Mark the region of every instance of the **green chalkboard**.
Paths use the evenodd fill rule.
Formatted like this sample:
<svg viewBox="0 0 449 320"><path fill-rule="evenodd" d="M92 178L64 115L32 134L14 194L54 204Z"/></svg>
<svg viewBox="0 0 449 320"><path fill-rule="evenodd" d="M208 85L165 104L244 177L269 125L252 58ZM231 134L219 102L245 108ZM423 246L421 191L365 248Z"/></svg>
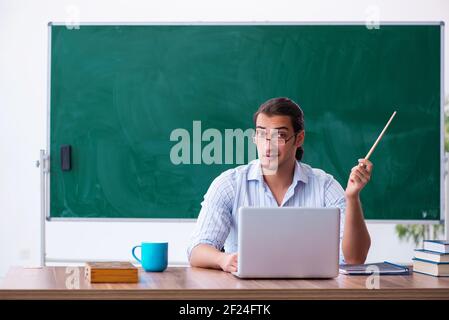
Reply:
<svg viewBox="0 0 449 320"><path fill-rule="evenodd" d="M252 115L261 103L272 97L287 96L299 103L305 112L306 133L304 162L329 172L345 187L350 169L366 154L394 110L399 112L371 159L375 166L372 179L361 195L366 219L405 220L440 220L441 203L441 41L442 25L436 24L381 25L378 29L353 24L267 25L226 24L218 25L81 25L79 29L50 24L50 213L50 218L197 218L204 195L212 180L224 170L246 163L255 157L250 153L242 156L232 138L226 142L225 133L253 128ZM71 145L71 168L62 170L60 147L64 145ZM243 143L251 151L251 142L244 139Z"/></svg>

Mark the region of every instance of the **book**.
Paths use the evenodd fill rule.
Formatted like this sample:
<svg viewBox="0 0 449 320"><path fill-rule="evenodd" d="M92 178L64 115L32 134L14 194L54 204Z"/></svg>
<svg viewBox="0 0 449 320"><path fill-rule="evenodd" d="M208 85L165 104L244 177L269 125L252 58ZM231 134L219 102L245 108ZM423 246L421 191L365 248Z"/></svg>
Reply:
<svg viewBox="0 0 449 320"><path fill-rule="evenodd" d="M413 259L413 271L415 272L436 276L449 276L449 262L436 262L414 258Z"/></svg>
<svg viewBox="0 0 449 320"><path fill-rule="evenodd" d="M381 263L361 264L355 265L347 264L343 264L339 266L339 273L347 275L369 275L374 273L382 275L400 275L409 274L409 268L405 266L400 265L385 261ZM373 271L378 269L378 272Z"/></svg>
<svg viewBox="0 0 449 320"><path fill-rule="evenodd" d="M449 253L442 253L420 249L415 249L415 258L422 260L424 260L436 262L449 262Z"/></svg>
<svg viewBox="0 0 449 320"><path fill-rule="evenodd" d="M424 240L423 245L423 249L430 251L432 251L442 253L449 253L449 241L441 240Z"/></svg>
<svg viewBox="0 0 449 320"><path fill-rule="evenodd" d="M120 262L112 261L110 262L87 262L85 269L85 276L88 281L92 283L138 283L138 268L129 262Z"/></svg>

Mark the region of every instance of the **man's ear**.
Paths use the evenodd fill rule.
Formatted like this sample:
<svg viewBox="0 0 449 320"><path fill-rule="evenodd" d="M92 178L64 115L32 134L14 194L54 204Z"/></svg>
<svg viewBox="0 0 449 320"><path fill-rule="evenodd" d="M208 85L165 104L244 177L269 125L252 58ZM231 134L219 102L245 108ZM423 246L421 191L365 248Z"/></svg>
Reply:
<svg viewBox="0 0 449 320"><path fill-rule="evenodd" d="M299 147L303 145L305 137L305 130L301 130L297 135L296 137L295 144L296 147Z"/></svg>

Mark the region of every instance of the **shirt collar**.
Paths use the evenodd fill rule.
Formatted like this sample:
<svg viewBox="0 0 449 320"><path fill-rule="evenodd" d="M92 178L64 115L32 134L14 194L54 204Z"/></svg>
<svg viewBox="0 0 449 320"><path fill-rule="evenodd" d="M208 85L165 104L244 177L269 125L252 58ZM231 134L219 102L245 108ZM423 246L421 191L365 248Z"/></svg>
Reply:
<svg viewBox="0 0 449 320"><path fill-rule="evenodd" d="M256 180L263 181L263 177L261 168L260 161L258 158L250 163L250 166L247 177L247 180ZM305 182L303 183L308 183L308 176L306 175L304 166L301 165L300 161L295 161L295 169L293 178L293 182L300 181Z"/></svg>

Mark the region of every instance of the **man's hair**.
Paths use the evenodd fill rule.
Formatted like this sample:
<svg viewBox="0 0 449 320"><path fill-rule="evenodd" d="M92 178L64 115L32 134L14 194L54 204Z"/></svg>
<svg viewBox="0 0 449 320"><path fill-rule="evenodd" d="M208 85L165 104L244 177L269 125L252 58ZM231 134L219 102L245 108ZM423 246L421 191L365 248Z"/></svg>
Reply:
<svg viewBox="0 0 449 320"><path fill-rule="evenodd" d="M284 116L289 116L294 130L295 135L304 129L304 114L302 110L299 105L292 100L288 98L284 97L279 97L270 99L262 104L254 115L253 117L254 125L256 125L257 118L259 114L263 113L269 116L279 115ZM297 160L301 161L304 151L302 146L297 149L295 156Z"/></svg>

